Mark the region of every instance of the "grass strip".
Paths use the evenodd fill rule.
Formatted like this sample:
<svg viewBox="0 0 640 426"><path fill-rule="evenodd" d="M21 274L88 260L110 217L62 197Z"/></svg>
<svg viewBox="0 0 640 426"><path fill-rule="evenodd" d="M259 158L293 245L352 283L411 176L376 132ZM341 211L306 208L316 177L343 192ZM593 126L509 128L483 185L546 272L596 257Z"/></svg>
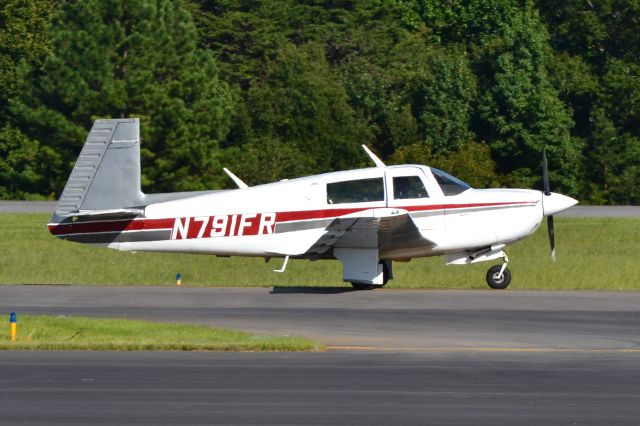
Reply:
<svg viewBox="0 0 640 426"><path fill-rule="evenodd" d="M176 285L175 274L182 273L183 286L254 286L277 287L306 286L351 286L341 281L342 267L338 261L320 261L292 260L284 274L274 274L272 270L280 267L282 261L276 258L267 265L261 258L218 258L214 256L164 253L121 252L59 240L49 234L46 226L49 216L44 214L0 214L0 284L154 285ZM542 225L532 237L507 248L513 279L510 289L573 290L640 290L640 263L636 257L640 236L640 218L570 218L556 217L557 262L551 262L546 226ZM487 289L485 273L492 264L500 264L499 260L464 266L445 266L443 257L414 259L408 263L394 262L394 278L386 288Z"/></svg>
<svg viewBox="0 0 640 426"><path fill-rule="evenodd" d="M121 319L56 316L41 316L19 315L18 320L18 331L16 341L10 341L8 330L0 341L0 350L101 350L128 351L151 350L211 351L310 351L322 349L318 344L310 340L298 337L260 335L199 325L189 325Z"/></svg>

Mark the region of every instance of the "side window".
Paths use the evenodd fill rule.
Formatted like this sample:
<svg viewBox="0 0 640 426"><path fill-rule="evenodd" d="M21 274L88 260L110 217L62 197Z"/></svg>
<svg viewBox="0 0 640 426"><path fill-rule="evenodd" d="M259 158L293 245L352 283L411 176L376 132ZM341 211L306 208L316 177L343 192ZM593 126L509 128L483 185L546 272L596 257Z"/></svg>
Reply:
<svg viewBox="0 0 640 426"><path fill-rule="evenodd" d="M393 178L394 198L397 199L407 199L428 198L429 196L421 179L417 176L401 176Z"/></svg>
<svg viewBox="0 0 640 426"><path fill-rule="evenodd" d="M384 186L382 178L373 178L371 179L365 179L337 182L327 184L327 204L355 203L379 201L384 201Z"/></svg>

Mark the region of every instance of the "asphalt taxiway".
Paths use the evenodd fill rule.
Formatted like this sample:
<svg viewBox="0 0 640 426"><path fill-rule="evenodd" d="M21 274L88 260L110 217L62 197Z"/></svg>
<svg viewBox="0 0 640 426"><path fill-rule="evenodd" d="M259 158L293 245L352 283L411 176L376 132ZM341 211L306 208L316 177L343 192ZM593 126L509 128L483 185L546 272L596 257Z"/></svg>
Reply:
<svg viewBox="0 0 640 426"><path fill-rule="evenodd" d="M110 316L208 324L276 334L301 335L316 339L330 349L320 353L110 352L0 352L0 423L200 424L557 424L638 424L640 417L640 293L386 290L358 292L345 288L222 288L31 286L0 286L0 312L43 314Z"/></svg>
<svg viewBox="0 0 640 426"><path fill-rule="evenodd" d="M558 353L366 353L341 351L325 353L254 353L112 352L0 352L0 424L235 424L286 425L315 424L360 425L470 425L606 425L637 424L640 417L640 367L634 354Z"/></svg>
<svg viewBox="0 0 640 426"><path fill-rule="evenodd" d="M318 288L299 287L249 288L129 287L110 287L26 285L22 286L0 286L0 312L12 311L37 314L113 316L164 321L207 324L262 333L300 335L314 339L331 348L393 350L492 349L573 350L640 350L640 293L582 292L399 290L353 291L350 287Z"/></svg>

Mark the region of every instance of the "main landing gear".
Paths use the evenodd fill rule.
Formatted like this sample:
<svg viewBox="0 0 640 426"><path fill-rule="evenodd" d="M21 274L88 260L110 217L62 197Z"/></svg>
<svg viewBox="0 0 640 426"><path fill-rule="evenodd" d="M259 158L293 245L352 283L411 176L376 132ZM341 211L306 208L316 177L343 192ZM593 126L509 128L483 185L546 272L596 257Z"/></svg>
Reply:
<svg viewBox="0 0 640 426"><path fill-rule="evenodd" d="M487 272L486 276L486 280L489 286L493 289L503 289L507 288L511 281L511 271L507 268L508 262L508 258L505 253L503 258L504 262L502 265L496 265L491 267Z"/></svg>
<svg viewBox="0 0 640 426"><path fill-rule="evenodd" d="M350 282L354 289L359 290L372 290L377 288L381 288L385 286L391 277L391 272L389 267L390 261L381 261L378 263L382 264L383 279L383 283L380 285L370 284L355 282Z"/></svg>

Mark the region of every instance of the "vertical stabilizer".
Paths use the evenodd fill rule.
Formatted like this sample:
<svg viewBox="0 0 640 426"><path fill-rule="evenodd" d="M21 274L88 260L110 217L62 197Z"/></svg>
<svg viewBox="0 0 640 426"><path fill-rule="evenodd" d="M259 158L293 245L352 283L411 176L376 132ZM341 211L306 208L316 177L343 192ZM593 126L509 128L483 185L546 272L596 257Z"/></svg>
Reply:
<svg viewBox="0 0 640 426"><path fill-rule="evenodd" d="M57 205L54 217L65 217L79 211L118 209L139 205L145 196L141 193L140 178L140 138L138 117L127 119L104 119L95 121Z"/></svg>

